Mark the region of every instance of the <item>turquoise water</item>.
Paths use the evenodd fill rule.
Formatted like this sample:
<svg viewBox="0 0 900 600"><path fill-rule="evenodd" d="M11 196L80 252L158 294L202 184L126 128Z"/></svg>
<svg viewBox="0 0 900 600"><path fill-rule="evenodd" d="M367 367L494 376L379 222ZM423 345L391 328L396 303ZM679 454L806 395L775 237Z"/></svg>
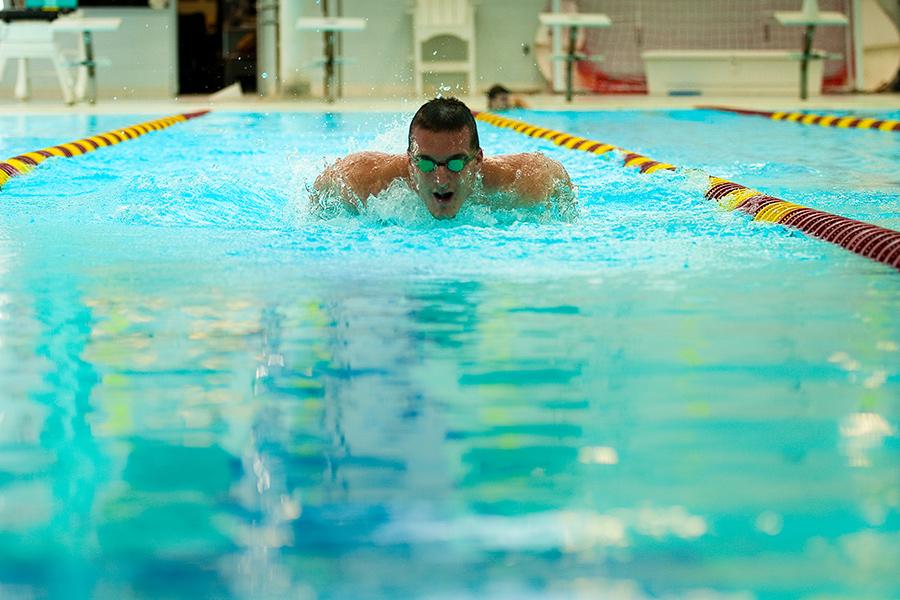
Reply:
<svg viewBox="0 0 900 600"><path fill-rule="evenodd" d="M825 243L718 208L703 198L703 170L799 203L900 229L896 134L796 126L703 111L558 113L520 111L509 116L610 143L688 168L684 173L643 176L611 157L592 157L479 123L485 153L540 150L564 162L578 188L580 215L466 209L455 222L435 222L400 189L373 201L366 215L318 220L306 215L306 187L326 162L354 149L404 150L408 114L215 114L72 160L54 160L5 185L0 199L0 597L121 598L702 598L706 599L889 598L900 596L900 318L900 282L895 271ZM151 115L94 117L0 117L0 156L5 157L149 119Z"/></svg>

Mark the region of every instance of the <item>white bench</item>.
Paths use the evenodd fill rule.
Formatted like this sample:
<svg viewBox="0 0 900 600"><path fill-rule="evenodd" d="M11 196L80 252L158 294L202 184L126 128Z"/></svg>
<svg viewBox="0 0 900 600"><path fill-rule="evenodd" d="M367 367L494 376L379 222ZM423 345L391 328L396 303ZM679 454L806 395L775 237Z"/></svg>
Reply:
<svg viewBox="0 0 900 600"><path fill-rule="evenodd" d="M766 96L796 95L800 84L800 70L801 52L782 50L653 50L642 52L649 95L703 95ZM817 52L809 64L809 95L821 95L824 54Z"/></svg>

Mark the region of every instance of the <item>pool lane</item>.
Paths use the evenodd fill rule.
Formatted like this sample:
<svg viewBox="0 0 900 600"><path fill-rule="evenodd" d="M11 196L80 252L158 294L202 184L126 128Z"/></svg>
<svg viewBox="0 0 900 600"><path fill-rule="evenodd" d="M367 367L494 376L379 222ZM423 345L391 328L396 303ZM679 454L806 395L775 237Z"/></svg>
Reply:
<svg viewBox="0 0 900 600"><path fill-rule="evenodd" d="M718 106L703 106L696 106L697 109L712 110L744 115L764 117L775 121L790 122L806 125L814 125L844 129L850 128L876 130L900 133L900 121L891 119L876 119L871 117L824 115L802 112L778 111L761 111Z"/></svg>
<svg viewBox="0 0 900 600"><path fill-rule="evenodd" d="M715 200L726 210L739 210L748 214L756 220L776 223L799 230L809 235L835 244L857 254L900 270L900 232L789 202L725 179L709 175L709 185L705 193L706 199ZM658 161L613 145L596 141L484 112L473 111L474 118L501 128L507 128L528 136L547 140L566 148L601 155L614 150L623 155L623 167L637 167L643 173L653 173L664 170L678 170L676 166Z"/></svg>
<svg viewBox="0 0 900 600"><path fill-rule="evenodd" d="M71 158L91 152L103 147L115 145L128 140L134 139L154 131L158 131L179 123L205 115L210 111L205 110L195 112L179 114L145 122L135 125L110 131L78 140L15 156L0 163L0 189L9 179L28 173L44 161L50 158Z"/></svg>

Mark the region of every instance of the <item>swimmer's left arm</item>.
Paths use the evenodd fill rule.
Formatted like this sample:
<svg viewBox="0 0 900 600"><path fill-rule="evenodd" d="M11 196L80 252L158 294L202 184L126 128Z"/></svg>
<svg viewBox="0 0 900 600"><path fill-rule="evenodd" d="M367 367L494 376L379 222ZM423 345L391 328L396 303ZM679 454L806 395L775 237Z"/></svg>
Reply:
<svg viewBox="0 0 900 600"><path fill-rule="evenodd" d="M569 176L562 164L540 153L529 153L494 157L486 159L484 172L485 186L509 192L516 197L521 205L530 206L547 202L561 191L572 190L572 184Z"/></svg>
<svg viewBox="0 0 900 600"><path fill-rule="evenodd" d="M540 154L534 154L538 158L536 170L540 175L536 177L534 181L527 182L527 185L531 186L529 190L525 190L525 194L533 198L546 200L547 198L556 194L562 190L572 190L572 184L568 173L561 163L555 160Z"/></svg>

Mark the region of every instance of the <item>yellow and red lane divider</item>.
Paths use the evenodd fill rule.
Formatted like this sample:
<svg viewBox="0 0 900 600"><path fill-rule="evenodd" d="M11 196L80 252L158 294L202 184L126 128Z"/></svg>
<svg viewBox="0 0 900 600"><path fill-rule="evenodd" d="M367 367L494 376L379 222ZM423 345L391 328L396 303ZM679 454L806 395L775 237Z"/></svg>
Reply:
<svg viewBox="0 0 900 600"><path fill-rule="evenodd" d="M676 170L675 166L650 159L637 153L628 151L610 144L598 142L552 130L535 126L489 113L473 111L475 118L501 128L508 128L528 136L550 141L557 145L570 149L601 155L613 150L623 153L625 157L625 166L632 166L637 167L644 173L651 173L661 170Z"/></svg>
<svg viewBox="0 0 900 600"><path fill-rule="evenodd" d="M715 106L697 106L696 108L769 118L773 120L798 123L806 125L818 125L824 127L870 129L876 130L900 132L900 120L884 119L878 119L866 117L851 116L820 115L807 113L779 111L773 112L752 110Z"/></svg>
<svg viewBox="0 0 900 600"><path fill-rule="evenodd" d="M760 192L721 178L709 176L709 186L705 193L706 199L715 200L727 210L739 210L752 216L754 220L771 222L797 229L809 235L835 244L860 255L900 270L900 232L792 203ZM616 150L623 155L625 167L638 167L642 173L651 173L663 170L676 170L675 166L657 161L612 145L598 142L487 113L473 111L475 118L499 127L507 128L532 137L548 140L563 147L598 154Z"/></svg>
<svg viewBox="0 0 900 600"><path fill-rule="evenodd" d="M150 121L127 127L114 130L71 142L19 155L0 163L0 188L10 179L22 175L32 170L45 160L55 157L69 158L88 153L103 147L115 145L122 142L139 137L150 132L167 128L177 123L189 120L207 114L208 110L179 114Z"/></svg>

